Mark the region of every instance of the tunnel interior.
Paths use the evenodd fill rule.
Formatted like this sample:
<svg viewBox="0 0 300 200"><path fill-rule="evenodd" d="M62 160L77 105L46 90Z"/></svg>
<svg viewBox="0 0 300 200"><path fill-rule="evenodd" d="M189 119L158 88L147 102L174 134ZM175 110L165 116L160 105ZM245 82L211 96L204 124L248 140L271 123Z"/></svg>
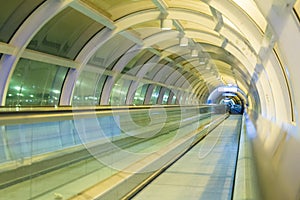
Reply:
<svg viewBox="0 0 300 200"><path fill-rule="evenodd" d="M263 8L261 2L250 0L245 2L234 0L223 3L216 1L165 1L159 0L93 1L89 0L53 2L37 1L30 6L26 6L30 1L12 1L1 7L1 83L0 98L2 107L47 106L53 107L62 106L172 104L204 104L215 89L229 85L235 85L242 95L248 109L276 123L287 123L296 121L295 110L291 82L287 79L288 69L284 67L284 60L279 45L279 34ZM290 14L294 14L298 4L287 4ZM274 11L285 3L275 6Z"/></svg>
<svg viewBox="0 0 300 200"><path fill-rule="evenodd" d="M290 69L285 68L283 55L280 49L279 36L272 20L267 17L260 2L251 0L244 2L236 0L223 3L215 1L172 1L152 0L101 1L82 0L57 2L36 1L30 6L26 6L29 1L12 1L1 7L1 86L0 95L1 105L6 107L69 106L176 104L184 105L191 104L205 104L213 91L224 86L233 85L237 87L247 105L247 109L254 112L275 123L287 123L296 121L294 96L292 92L292 80L287 79ZM289 4L290 14L294 14L297 7ZM284 5L276 5L275 10Z"/></svg>
<svg viewBox="0 0 300 200"><path fill-rule="evenodd" d="M146 0L136 1L132 0L108 2L104 0L96 1L83 0L79 1L48 2L37 1L29 7L27 1L6 3L2 8L1 37L2 46L1 69L1 105L6 107L47 106L129 105L158 104L204 104L215 89L227 85L234 85L240 90L248 109L276 122L295 120L293 102L290 92L290 84L286 79L284 70L277 73L282 68L276 42L276 32L261 11L260 3L253 1L230 1L223 3L215 1L176 1ZM20 16L15 23L11 23L15 16ZM277 89L280 84L284 89Z"/></svg>
<svg viewBox="0 0 300 200"><path fill-rule="evenodd" d="M4 119L0 130L3 135L14 129L3 122L9 119L8 113L23 110L41 112L45 111L54 113L59 110L76 112L80 109L100 109L108 107L124 107L129 108L143 106L197 106L201 105L212 106L227 105L230 114L244 114L246 120L250 121L246 128L254 127L255 131L251 137L257 139L253 143L254 148L264 158L258 158L269 162L266 168L271 168L269 177L273 174L280 174L274 182L282 182L285 192L299 197L300 178L291 174L299 174L296 168L289 172L288 162L298 166L295 156L299 150L299 120L300 80L297 76L300 72L298 57L300 50L299 24L300 0L228 0L224 1L214 0L55 0L14 0L8 1L0 0L0 108ZM3 136L1 145L5 146L7 138ZM281 188L281 183L272 188ZM291 181L295 187L287 186ZM138 115L136 122L140 123ZM147 119L150 125L152 119Z"/></svg>

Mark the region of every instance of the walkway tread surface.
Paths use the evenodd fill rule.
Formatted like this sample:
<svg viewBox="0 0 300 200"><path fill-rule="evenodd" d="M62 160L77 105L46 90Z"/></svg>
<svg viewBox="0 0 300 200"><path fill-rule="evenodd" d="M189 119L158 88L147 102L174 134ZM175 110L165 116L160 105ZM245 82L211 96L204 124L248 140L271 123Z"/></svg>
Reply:
<svg viewBox="0 0 300 200"><path fill-rule="evenodd" d="M135 200L152 200L162 199L166 200L187 199L191 200L196 199L211 200L223 199L221 200L231 199L234 179L236 162L238 151L238 147L241 122L242 115L232 115L223 122L206 137L156 179L133 198Z"/></svg>

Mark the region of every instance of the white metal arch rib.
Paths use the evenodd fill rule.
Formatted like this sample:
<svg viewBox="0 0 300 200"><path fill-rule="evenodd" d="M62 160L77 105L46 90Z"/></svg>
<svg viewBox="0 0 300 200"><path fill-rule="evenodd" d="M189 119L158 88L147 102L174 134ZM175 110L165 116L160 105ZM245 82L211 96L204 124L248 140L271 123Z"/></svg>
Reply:
<svg viewBox="0 0 300 200"><path fill-rule="evenodd" d="M111 38L116 34L127 29L128 28L137 24L153 20L158 19L160 15L160 12L153 10L147 10L149 11L144 11L133 14L121 19L115 23L116 28L112 31L107 29L97 35L85 46L76 59L77 62L81 63L79 69L80 70L87 62L96 50L102 46L105 42ZM77 71L74 71L69 74L64 86L61 98L61 105L70 105L71 101L72 92L74 89L74 85L76 78L78 74ZM168 17L172 16L177 19L189 20L191 16L185 12L181 13L179 10L168 16ZM193 16L193 20L197 20L198 22L202 20L201 16L194 14ZM214 23L212 18L210 23L210 24ZM180 16L175 15L174 13L180 14ZM242 54L244 53L239 53Z"/></svg>

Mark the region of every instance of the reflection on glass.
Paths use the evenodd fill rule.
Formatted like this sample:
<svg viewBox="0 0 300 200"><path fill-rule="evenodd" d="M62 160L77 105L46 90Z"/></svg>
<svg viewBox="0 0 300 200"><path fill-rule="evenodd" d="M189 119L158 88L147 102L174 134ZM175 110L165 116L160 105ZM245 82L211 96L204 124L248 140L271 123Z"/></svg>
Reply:
<svg viewBox="0 0 300 200"><path fill-rule="evenodd" d="M171 104L176 104L176 100L177 98L175 94L174 94L172 98Z"/></svg>
<svg viewBox="0 0 300 200"><path fill-rule="evenodd" d="M180 99L179 100L180 104L185 104L185 94L183 91L180 95Z"/></svg>
<svg viewBox="0 0 300 200"><path fill-rule="evenodd" d="M144 102L145 97L146 93L147 90L149 85L147 84L140 83L135 93L134 99L133 100L133 104L138 105L142 105Z"/></svg>
<svg viewBox="0 0 300 200"><path fill-rule="evenodd" d="M123 109L100 113L96 115L78 112L76 116L72 115L57 119L50 117L48 121L23 124L6 125L0 128L0 134L3 138L0 142L0 154L1 180L0 199L39 199L43 200L82 199L96 199L95 195L87 195L85 191L94 186L101 188L97 191L98 199L104 199L102 194L106 192L108 188L115 188L120 181L130 181L137 186L141 181L135 182L136 178L141 178L139 174L144 173L148 174L160 169L170 162L191 145L191 141L207 134L207 128L199 131L199 127L203 127L226 112L226 105L210 106L176 107L168 109L163 108L154 110L150 108L142 109ZM119 176L118 172L130 172L134 177ZM121 184L125 192L130 192L126 184ZM105 199L122 199L114 198L116 194L110 191L113 197ZM120 177L117 183L116 176ZM198 134L192 134L197 130Z"/></svg>
<svg viewBox="0 0 300 200"><path fill-rule="evenodd" d="M3 42L8 43L12 37L15 33L17 29L21 26L24 21L39 5L45 1L46 0L33 0L35 1L27 0L14 0L12 1L5 1L5 3L2 3L0 7L0 41Z"/></svg>
<svg viewBox="0 0 300 200"><path fill-rule="evenodd" d="M170 93L170 98L173 98L171 100L171 104L177 104L178 103L178 99L177 94L178 96L178 91L176 91L172 90Z"/></svg>
<svg viewBox="0 0 300 200"><path fill-rule="evenodd" d="M155 88L153 90L150 100L149 104L156 104L157 102L157 101L161 87L162 86L155 86Z"/></svg>
<svg viewBox="0 0 300 200"><path fill-rule="evenodd" d="M6 106L51 106L58 105L62 86L66 75L68 70L68 68L58 66L51 64L34 61L25 59L21 59L18 64L14 72L10 81L8 90L6 98Z"/></svg>
<svg viewBox="0 0 300 200"><path fill-rule="evenodd" d="M122 71L123 74L128 73L134 75L136 74L131 71L136 71L140 68L141 68L144 63L139 63L140 60L144 60L142 58L146 55L147 51L148 50L142 50L141 52L135 51L129 52L129 53L127 52L128 55L125 55L128 56L129 54L129 56L136 55L129 61L131 62L128 62ZM138 69L133 69L137 67L138 67ZM131 53L133 55L130 55Z"/></svg>
<svg viewBox="0 0 300 200"><path fill-rule="evenodd" d="M252 18L254 22L258 25L263 32L265 31L267 26L267 22L266 20L258 8L255 2L256 1L250 0L233 0L233 2L241 8L245 13Z"/></svg>
<svg viewBox="0 0 300 200"><path fill-rule="evenodd" d="M78 81L77 79L76 84L74 92L72 105L98 105L100 100L100 97L104 83L106 79L106 76L101 74L94 73L85 71L83 71L80 75Z"/></svg>
<svg viewBox="0 0 300 200"><path fill-rule="evenodd" d="M92 19L81 13L69 7L60 12L43 26L39 31L32 39L29 44L27 48L37 51L70 59L74 59L84 45L88 42L90 38L100 30L104 27L100 23L96 23Z"/></svg>
<svg viewBox="0 0 300 200"><path fill-rule="evenodd" d="M131 82L132 81L121 79L119 79L114 85L112 90L109 102L110 105L125 105L127 93L128 93L128 89Z"/></svg>
<svg viewBox="0 0 300 200"><path fill-rule="evenodd" d="M169 93L170 95L170 90L168 89L166 89L164 95L163 94L162 104L167 104L168 103Z"/></svg>

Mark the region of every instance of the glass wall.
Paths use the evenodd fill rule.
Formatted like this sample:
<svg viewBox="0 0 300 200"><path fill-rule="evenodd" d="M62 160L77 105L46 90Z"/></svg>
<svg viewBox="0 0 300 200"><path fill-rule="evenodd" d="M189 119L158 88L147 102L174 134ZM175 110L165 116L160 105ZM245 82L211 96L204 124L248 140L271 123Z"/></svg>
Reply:
<svg viewBox="0 0 300 200"><path fill-rule="evenodd" d="M109 104L112 105L125 105L127 93L131 82L130 80L120 79L114 84L109 101Z"/></svg>
<svg viewBox="0 0 300 200"><path fill-rule="evenodd" d="M164 95L163 94L162 104L167 104L168 102L169 97L170 93L170 90L168 89L166 89Z"/></svg>
<svg viewBox="0 0 300 200"><path fill-rule="evenodd" d="M163 167L174 159L182 151L188 148L194 140L201 137L207 133L207 129L200 130L197 135L193 134L199 127L203 127L214 119L214 113L211 113L211 107L203 106L196 106L192 107L181 107L169 109L132 109L130 113L126 108L104 112L94 115L89 115L85 112L77 112L76 117L71 113L58 117L56 113L49 113L49 118L36 122L25 124L18 120L12 124L0 125L0 135L3 136L0 141L0 163L1 167L0 176L0 199L23 199L55 200L70 199L96 199L87 195L77 198L79 194L86 194L85 191L94 186L101 184L99 194L102 193L101 187L108 188L115 188L114 175L126 171L137 175L135 176L120 177L122 190L128 190L128 181L138 184L151 173ZM225 105L212 107L217 114L225 110ZM116 198L115 193L111 191L112 197L97 196L101 199L121 199L121 196ZM164 150L168 147L168 151Z"/></svg>
<svg viewBox="0 0 300 200"><path fill-rule="evenodd" d="M6 106L51 106L58 105L61 91L64 80L68 70L68 68L63 67L51 64L34 61L25 59L21 59L18 64L12 76L9 86L6 99Z"/></svg>
<svg viewBox="0 0 300 200"><path fill-rule="evenodd" d="M146 93L147 90L149 86L148 84L140 83L135 93L134 99L133 100L133 104L138 105L142 105L144 102L145 97Z"/></svg>
<svg viewBox="0 0 300 200"><path fill-rule="evenodd" d="M175 93L172 98L171 104L176 104L176 98L177 100Z"/></svg>
<svg viewBox="0 0 300 200"><path fill-rule="evenodd" d="M103 25L94 21L90 18L79 12L73 9L68 7L59 13L44 25L39 31L32 39L27 48L33 50L41 52L66 58L73 60L77 56L81 49L90 39L94 35L103 28Z"/></svg>
<svg viewBox="0 0 300 200"><path fill-rule="evenodd" d="M2 3L0 7L0 41L8 43L11 38L24 21L39 5L45 1L46 0L33 0L35 1L27 0L14 0L12 1L5 1L5 3Z"/></svg>
<svg viewBox="0 0 300 200"><path fill-rule="evenodd" d="M76 83L76 84L73 96L73 100L72 105L98 105L100 100L100 98L102 91L103 86L107 76L104 75L91 72L83 71L80 75Z"/></svg>
<svg viewBox="0 0 300 200"><path fill-rule="evenodd" d="M157 99L158 99L161 88L161 86L155 86L155 88L153 90L150 100L149 104L156 104L157 103Z"/></svg>

